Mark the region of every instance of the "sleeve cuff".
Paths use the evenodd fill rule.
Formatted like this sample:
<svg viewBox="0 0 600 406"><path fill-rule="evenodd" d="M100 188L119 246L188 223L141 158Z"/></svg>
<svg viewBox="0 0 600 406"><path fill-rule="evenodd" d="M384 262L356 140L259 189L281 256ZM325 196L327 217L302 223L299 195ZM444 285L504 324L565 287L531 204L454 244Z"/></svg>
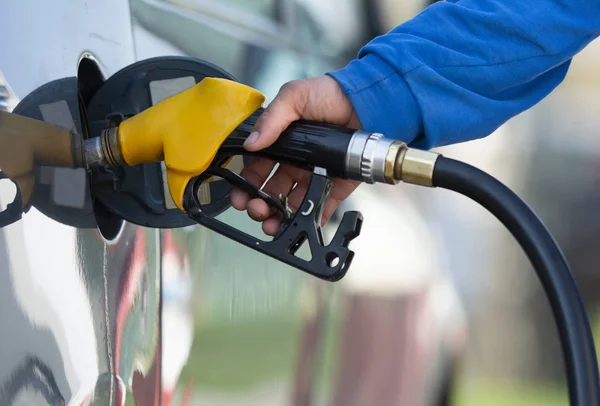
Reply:
<svg viewBox="0 0 600 406"><path fill-rule="evenodd" d="M350 100L356 112L362 126L366 131L383 133L386 137L397 139L410 144L417 142L422 146L426 146L423 139L423 127L422 118L419 106L404 77L376 55L368 54L361 58L353 60L343 69L326 73L336 80Z"/></svg>

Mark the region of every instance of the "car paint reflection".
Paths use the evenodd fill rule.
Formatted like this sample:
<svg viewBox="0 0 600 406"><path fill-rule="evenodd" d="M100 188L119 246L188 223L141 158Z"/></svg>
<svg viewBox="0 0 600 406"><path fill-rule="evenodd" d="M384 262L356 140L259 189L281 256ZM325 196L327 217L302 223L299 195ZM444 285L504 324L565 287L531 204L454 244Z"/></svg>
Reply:
<svg viewBox="0 0 600 406"><path fill-rule="evenodd" d="M21 222L3 229L0 233L0 255L3 263L11 266L0 268L0 321L4 327L0 352L0 405L20 404L24 401L52 405L61 404L86 405L103 404L108 393L118 405L124 404L124 386L135 387L152 378L154 388L159 381L159 368L152 369L159 354L160 293L158 231L126 226L124 232L134 249L106 244L95 230L77 230L59 225L33 209ZM38 255L23 255L24 250ZM97 250L98 244L105 249ZM67 251L65 245L73 248Z"/></svg>
<svg viewBox="0 0 600 406"><path fill-rule="evenodd" d="M162 283L162 322L161 326L162 352L162 405L167 406L171 404L181 372L188 360L194 336L194 319L190 308L191 286L189 262L189 254L181 242L177 241L170 230L165 230L163 234ZM182 406L189 404L193 383L190 379L189 382L182 382L186 387L182 402Z"/></svg>
<svg viewBox="0 0 600 406"><path fill-rule="evenodd" d="M12 111L17 104L18 100L12 91L1 71L0 72L0 110L7 111Z"/></svg>
<svg viewBox="0 0 600 406"><path fill-rule="evenodd" d="M64 405L64 400L60 393L50 369L42 361L35 357L27 357L24 363L18 367L0 390L0 399L8 405L23 403L27 401L33 404L33 400L40 395L48 405Z"/></svg>

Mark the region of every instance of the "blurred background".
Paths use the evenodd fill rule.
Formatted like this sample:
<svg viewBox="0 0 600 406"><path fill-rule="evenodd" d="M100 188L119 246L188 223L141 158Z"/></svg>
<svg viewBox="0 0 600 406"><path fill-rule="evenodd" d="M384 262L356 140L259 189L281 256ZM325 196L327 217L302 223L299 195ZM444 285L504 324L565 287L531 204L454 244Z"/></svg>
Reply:
<svg viewBox="0 0 600 406"><path fill-rule="evenodd" d="M163 386L172 385L172 404L209 405L516 405L567 405L563 366L556 330L545 296L529 263L505 229L478 205L450 192L401 185L395 188L364 185L345 204L342 210L359 209L366 216L362 235L351 244L357 255L348 276L338 284L318 281L204 229L194 227L173 232L172 244L180 254L173 257L178 266L163 268ZM429 5L428 1L358 0L233 0L219 1L185 0L131 0L138 59L159 55L190 55L215 63L272 99L280 86L288 80L315 75L343 66L365 42L411 17ZM600 124L599 89L600 44L594 43L575 58L566 82L542 103L514 119L485 139L441 149L442 153L477 166L498 178L526 200L551 230L569 260L600 338L600 321L598 317L600 217L594 212L600 202L600 150L597 135ZM249 232L258 233L260 228L245 215L230 209L219 218ZM335 231L337 217L327 227Z"/></svg>

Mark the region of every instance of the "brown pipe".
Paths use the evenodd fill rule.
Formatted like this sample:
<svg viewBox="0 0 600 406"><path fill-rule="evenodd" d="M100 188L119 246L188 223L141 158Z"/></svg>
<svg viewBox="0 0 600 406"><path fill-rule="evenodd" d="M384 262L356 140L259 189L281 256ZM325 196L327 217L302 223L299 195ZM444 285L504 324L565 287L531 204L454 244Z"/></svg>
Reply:
<svg viewBox="0 0 600 406"><path fill-rule="evenodd" d="M64 128L56 126L37 120L6 112L0 111L0 170L17 185L22 195L23 207L27 207L32 194L35 183L35 165L41 165L72 168L83 166L83 160L81 142L81 137Z"/></svg>

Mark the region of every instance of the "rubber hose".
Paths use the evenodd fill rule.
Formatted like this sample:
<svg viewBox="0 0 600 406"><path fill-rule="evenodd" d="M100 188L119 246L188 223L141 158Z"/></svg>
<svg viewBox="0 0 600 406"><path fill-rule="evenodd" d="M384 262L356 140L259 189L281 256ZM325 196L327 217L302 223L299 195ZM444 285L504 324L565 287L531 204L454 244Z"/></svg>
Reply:
<svg viewBox="0 0 600 406"><path fill-rule="evenodd" d="M587 315L579 292L563 254L551 235L539 218L518 196L496 179L482 171L467 164L439 156L433 171L433 186L455 191L472 199L488 210L502 222L517 240L529 258L544 288L556 321L562 346L568 385L570 404L576 406L600 405L600 384L597 361L592 333Z"/></svg>

